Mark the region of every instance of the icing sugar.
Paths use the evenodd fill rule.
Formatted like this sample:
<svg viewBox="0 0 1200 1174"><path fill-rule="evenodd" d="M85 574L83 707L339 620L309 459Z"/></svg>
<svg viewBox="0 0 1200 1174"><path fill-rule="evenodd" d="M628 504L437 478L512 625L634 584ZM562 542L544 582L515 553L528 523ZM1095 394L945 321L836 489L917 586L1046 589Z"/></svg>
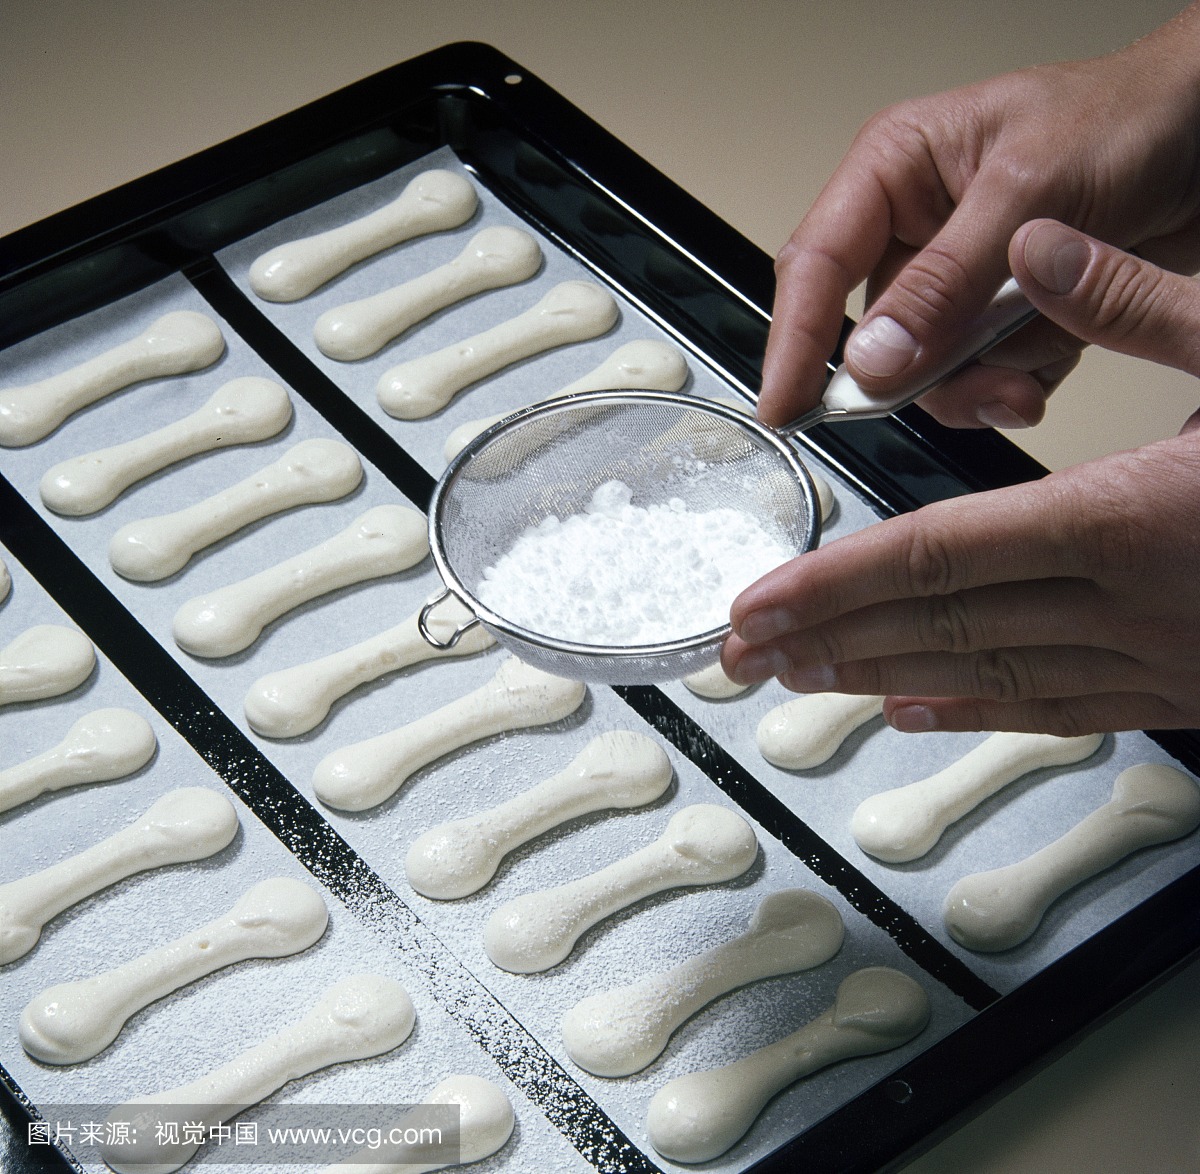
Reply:
<svg viewBox="0 0 1200 1174"><path fill-rule="evenodd" d="M730 605L741 590L790 557L788 551L751 516L729 507L693 512L678 498L645 507L632 504L632 489L618 480L598 486L584 512L561 519L551 516L519 536L510 552L486 570L477 590L480 600L502 617L544 635L595 645L646 645L688 638L726 625Z"/></svg>

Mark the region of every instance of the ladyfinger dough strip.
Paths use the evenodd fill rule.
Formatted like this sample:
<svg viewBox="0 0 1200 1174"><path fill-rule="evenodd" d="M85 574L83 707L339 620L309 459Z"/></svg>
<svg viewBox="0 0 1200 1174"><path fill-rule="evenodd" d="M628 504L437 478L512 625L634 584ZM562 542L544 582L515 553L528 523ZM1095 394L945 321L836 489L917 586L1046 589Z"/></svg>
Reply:
<svg viewBox="0 0 1200 1174"><path fill-rule="evenodd" d="M943 915L948 932L964 947L978 951L999 951L1015 947L1035 933L1048 907L1067 891L1111 867L1138 849L1184 837L1200 825L1200 787L1183 772L1167 765L1143 764L1130 767L1118 774L1110 801L1091 813L1059 839L1022 860L1008 866L967 876L955 884L945 900Z"/></svg>
<svg viewBox="0 0 1200 1174"><path fill-rule="evenodd" d="M474 214L478 201L474 187L462 175L435 168L416 176L395 200L372 213L331 230L282 244L257 258L249 269L249 285L259 297L272 302L298 301L361 260L415 237L460 226Z"/></svg>
<svg viewBox="0 0 1200 1174"><path fill-rule="evenodd" d="M475 235L455 259L414 279L363 299L341 305L323 313L314 324L314 339L319 349L330 358L349 362L368 357L419 322L437 312L480 292L512 285L532 277L541 266L542 252L536 240L527 232L510 226L487 227Z"/></svg>
<svg viewBox="0 0 1200 1174"><path fill-rule="evenodd" d="M444 408L459 391L514 363L553 348L594 338L605 333L616 323L619 313L614 297L595 283L573 280L557 284L531 309L486 331L442 349L387 369L377 384L377 398L386 412L399 419L425 418Z"/></svg>
<svg viewBox="0 0 1200 1174"><path fill-rule="evenodd" d="M633 854L593 874L550 889L524 894L494 911L484 928L484 947L490 959L498 967L518 974L544 971L566 959L583 932L627 906L670 888L721 883L744 873L756 859L758 846L755 834L745 819L724 806L697 803L674 814L660 838Z"/></svg>
<svg viewBox="0 0 1200 1174"><path fill-rule="evenodd" d="M686 383L689 371L685 358L677 348L659 340L638 340L620 346L597 367L548 398L589 391L626 388L677 391ZM444 455L447 461L453 460L471 440L509 413L501 413L490 417L468 421L458 426L448 435L444 447Z"/></svg>
<svg viewBox="0 0 1200 1174"><path fill-rule="evenodd" d="M831 959L840 948L845 934L842 918L830 901L804 889L787 889L768 894L756 910L746 932L659 974L580 1000L565 1014L561 1025L567 1053L576 1064L597 1076L624 1077L645 1068L663 1052L674 1030L708 1004L739 987L766 978L813 968Z"/></svg>
<svg viewBox="0 0 1200 1174"><path fill-rule="evenodd" d="M890 864L914 860L931 850L947 827L1014 780L1035 769L1078 763L1096 752L1104 738L1099 734L1065 738L1046 734L996 732L956 762L929 778L871 796L860 804L852 817L851 830L860 849Z"/></svg>
<svg viewBox="0 0 1200 1174"><path fill-rule="evenodd" d="M258 520L301 505L327 502L346 496L360 484L363 472L359 457L347 444L327 439L309 439L294 446L275 461L233 485L182 510L129 523L116 532L109 544L109 562L122 577L137 581L157 581L180 571L196 553Z"/></svg>
<svg viewBox="0 0 1200 1174"><path fill-rule="evenodd" d="M26 761L0 771L0 813L30 801L46 792L89 783L110 781L125 778L145 765L155 753L157 742L153 730L143 717L127 709L107 708L93 711L75 721L58 744Z"/></svg>
<svg viewBox="0 0 1200 1174"><path fill-rule="evenodd" d="M0 390L0 446L15 447L32 444L50 434L75 412L135 382L199 370L213 364L224 353L225 345L220 329L210 317L193 311L175 311L158 318L137 336L78 365L33 384Z"/></svg>
<svg viewBox="0 0 1200 1174"><path fill-rule="evenodd" d="M794 699L772 709L760 720L755 734L759 750L768 762L787 770L809 770L828 761L852 732L882 712L884 696L813 693Z"/></svg>
<svg viewBox="0 0 1200 1174"><path fill-rule="evenodd" d="M122 879L142 870L207 858L229 845L238 829L238 817L231 803L218 793L202 788L181 788L162 796L136 822L75 856L34 874L0 886L0 966L23 956L37 943L43 926L58 913Z"/></svg>
<svg viewBox="0 0 1200 1174"><path fill-rule="evenodd" d="M382 676L423 662L475 654L492 646L496 642L483 626L476 624L451 647L436 648L421 636L416 623L420 608L400 624L366 640L313 661L265 675L252 684L243 702L248 723L259 734L273 738L297 737L323 722L334 702L357 687ZM427 622L437 639L448 640L456 629L471 618L471 612L452 596L431 613Z"/></svg>
<svg viewBox="0 0 1200 1174"><path fill-rule="evenodd" d="M318 764L313 775L313 788L320 802L337 809L359 811L383 803L416 771L443 756L482 739L499 733L557 721L576 711L586 696L585 684L556 677L509 657L503 662L493 678L478 689L409 724L379 736L335 750Z"/></svg>
<svg viewBox="0 0 1200 1174"><path fill-rule="evenodd" d="M278 383L258 377L241 377L224 384L198 411L158 430L129 441L59 462L44 474L39 487L42 500L48 509L65 516L84 516L103 509L134 484L184 459L220 448L265 440L279 433L291 419L292 409L288 394Z"/></svg>
<svg viewBox="0 0 1200 1174"><path fill-rule="evenodd" d="M928 996L915 980L891 968L871 967L854 972L839 986L834 1004L818 1018L784 1038L726 1066L689 1074L668 1082L651 1100L645 1125L651 1143L660 1154L675 1162L696 1163L711 1160L731 1148L750 1128L771 1099L794 1082L839 1060L891 1050L916 1037L928 1023L930 1012Z"/></svg>
<svg viewBox="0 0 1200 1174"><path fill-rule="evenodd" d="M217 970L249 958L277 958L301 952L316 942L324 933L329 917L323 900L313 888L292 878L271 878L251 887L228 912L183 936L108 971L87 978L50 987L34 997L23 1010L18 1027L23 1048L39 1062L58 1065L76 1064L101 1053L116 1039L130 1016L171 992Z"/></svg>
<svg viewBox="0 0 1200 1174"><path fill-rule="evenodd" d="M95 665L95 652L91 641L78 630L60 625L35 625L17 636L0 651L0 705L44 699L62 695L82 684L90 675Z"/></svg>
<svg viewBox="0 0 1200 1174"><path fill-rule="evenodd" d="M719 661L713 665L681 678L682 683L695 695L711 700L726 700L744 693L750 686L737 683L728 678Z"/></svg>
<svg viewBox="0 0 1200 1174"><path fill-rule="evenodd" d="M643 806L664 795L673 777L672 765L661 747L647 736L627 731L610 731L593 738L564 770L496 807L429 829L414 842L406 856L405 869L409 882L421 895L440 900L459 898L479 890L492 879L503 857L519 846L573 818L596 811Z"/></svg>
<svg viewBox="0 0 1200 1174"><path fill-rule="evenodd" d="M225 657L244 650L257 640L265 626L304 603L351 584L404 571L419 562L429 551L425 518L412 509L396 505L382 505L367 511L330 539L257 574L183 603L174 616L173 632L177 645L195 657Z"/></svg>
<svg viewBox="0 0 1200 1174"><path fill-rule="evenodd" d="M387 1130L385 1136L441 1135L440 1127L443 1118L430 1110L431 1106L457 1106L459 1131L457 1161L448 1161L443 1154L446 1145L386 1145L363 1148L337 1164L325 1168L320 1174L430 1174L434 1171L480 1161L501 1149L512 1134L515 1122L512 1106L504 1092L492 1082L471 1074L456 1074L444 1079Z"/></svg>
<svg viewBox="0 0 1200 1174"><path fill-rule="evenodd" d="M169 1174L185 1164L200 1146L185 1125L201 1123L200 1140L209 1136L209 1130L264 1099L287 1083L332 1064L363 1059L389 1052L407 1040L415 1022L415 1009L402 984L380 974L348 977L328 988L309 1014L191 1083L119 1105L109 1120L130 1123L132 1142L127 1145L106 1142L100 1150L104 1161L118 1174ZM175 1121L174 1140L158 1141L168 1133L156 1129L156 1124Z"/></svg>

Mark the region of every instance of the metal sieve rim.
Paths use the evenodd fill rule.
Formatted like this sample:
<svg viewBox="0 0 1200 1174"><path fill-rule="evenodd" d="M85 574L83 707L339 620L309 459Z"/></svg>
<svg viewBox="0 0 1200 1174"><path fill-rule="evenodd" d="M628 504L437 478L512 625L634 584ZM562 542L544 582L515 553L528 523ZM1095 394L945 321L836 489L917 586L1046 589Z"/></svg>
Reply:
<svg viewBox="0 0 1200 1174"><path fill-rule="evenodd" d="M718 416L754 436L776 451L796 480L808 510L809 524L797 555L815 548L821 532L820 508L813 480L789 440L733 406L681 393L636 389L622 389L570 393L535 403L503 417L472 439L449 463L434 488L428 512L428 534L431 556L446 588L471 612L475 619L516 643L527 644L551 654L614 661L667 658L697 651L704 646L721 641L732 631L729 623L675 641L638 645L599 645L579 643L538 633L511 622L485 605L454 571L445 553L444 526L446 503L461 475L474 458L496 438L541 417L582 405L669 405Z"/></svg>

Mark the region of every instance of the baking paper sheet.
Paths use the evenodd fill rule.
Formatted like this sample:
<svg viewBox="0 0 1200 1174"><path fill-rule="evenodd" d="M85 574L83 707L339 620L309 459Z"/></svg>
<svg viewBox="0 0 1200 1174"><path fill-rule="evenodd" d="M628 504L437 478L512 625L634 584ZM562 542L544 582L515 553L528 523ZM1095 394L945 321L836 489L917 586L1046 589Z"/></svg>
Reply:
<svg viewBox="0 0 1200 1174"><path fill-rule="evenodd" d="M849 820L859 801L876 792L933 774L981 742L982 734L900 735L876 718L829 763L815 771L792 773L773 767L759 754L753 735L762 715L793 696L775 681L739 698L717 703L697 698L681 685L667 686L668 695L787 805L999 991L1007 992L1195 864L1198 852L1192 840L1148 850L1057 902L1031 941L1001 955L977 955L958 947L944 930L940 905L959 877L1018 860L1057 837L1110 797L1113 780L1124 767L1140 762L1174 762L1167 753L1139 732L1109 737L1099 752L1083 764L1036 773L1012 784L952 828L926 859L898 867L883 864L862 853L849 833ZM374 384L387 367L454 342L523 308L516 289L483 296L413 328L375 358L350 365L325 358L312 342L312 323L329 308L401 282L452 258L483 225L506 224L528 227L477 181L482 207L471 222L456 231L405 244L359 266L299 303L272 304L255 297L246 277L252 260L271 247L364 215L392 199L412 176L431 165L468 173L445 147L417 164L280 223L223 251L220 259L243 290L315 362L392 433L435 476L446 466L441 449L445 436L462 421L517 408L568 384L593 364L572 348L532 361L465 391L443 413L424 421L392 421L374 400ZM815 456L809 462L836 487L837 507L823 534L826 542L876 521L874 513ZM579 264L543 237L544 271L528 283L543 291L559 280L582 275ZM689 390L708 397L729 396L732 388L693 354ZM662 333L637 309L624 301L614 343Z"/></svg>
<svg viewBox="0 0 1200 1174"><path fill-rule="evenodd" d="M417 1103L432 1086L452 1073L473 1073L499 1084L514 1106L518 1123L511 1143L477 1169L523 1171L534 1161L547 1170L578 1169L581 1159L435 1001L424 978L321 887L101 653L95 670L84 684L63 697L0 707L0 770L57 745L72 722L94 709L116 706L132 709L151 722L159 749L147 767L123 780L64 789L0 815L0 885L76 854L135 821L160 796L179 787L199 786L222 792L237 808L241 828L231 845L207 860L146 871L122 881L51 919L34 950L0 970L0 1059L35 1105L110 1105L189 1082L304 1015L333 983L352 974L381 973L402 982L417 1008L416 1026L406 1043L384 1056L335 1066L286 1085L270 1102L313 1105ZM111 1047L83 1064L57 1067L36 1063L20 1048L18 1018L27 1001L50 985L85 977L123 963L218 916L255 883L273 876L294 877L322 891L331 919L324 936L310 949L287 958L248 960L208 976L134 1014ZM74 625L8 551L0 553L14 580L11 595L0 607L0 647L36 623ZM200 1152L187 1169L215 1165ZM346 1156L345 1146L328 1160Z"/></svg>
<svg viewBox="0 0 1200 1174"><path fill-rule="evenodd" d="M831 1002L838 982L859 965L892 964L918 977L934 1000L935 1019L921 1039L905 1049L820 1073L779 1099L747 1139L714 1168L739 1170L820 1118L970 1016L963 1003L919 971L885 934L855 912L760 828L763 858L744 881L726 889L667 895L592 932L568 962L546 976L514 977L495 968L482 953L479 932L491 908L519 892L557 882L619 857L659 835L671 813L692 801L731 803L699 770L672 751L678 779L668 803L649 812L587 818L527 849L478 897L441 906L414 896L402 874L403 853L419 832L440 821L493 804L559 770L588 740L607 728L650 729L610 689L593 689L581 713L557 729L498 738L420 773L394 800L360 817L325 812L333 825L547 1049L563 1063L637 1144L647 1148L642 1123L649 1098L667 1079L695 1068L728 1061L805 1023ZM293 511L224 542L160 585L126 583L107 566L107 540L125 521L178 508L269 463L293 442L331 430L299 397L293 396L295 418L284 435L266 443L199 457L130 491L100 515L69 520L41 511L91 568L312 803L311 769L329 751L411 720L467 693L492 675L504 653L427 665L358 691L310 735L278 744L251 733L241 700L258 675L342 648L410 615L437 584L430 562L378 583L345 590L279 621L246 653L216 661L192 659L173 645L170 618L185 599L270 565L334 532L371 505L404 500L376 469L368 467L363 487L348 501ZM672 964L744 929L752 910L767 892L792 885L813 888L833 898L848 923L847 943L835 961L811 974L776 980L729 997L685 1026L660 1062L630 1081L603 1081L581 1073L566 1061L557 1029L560 1017L579 997ZM33 502L43 468L68 455L119 440L132 413L143 430L183 414L228 378L269 372L225 325L229 353L203 376L143 385L121 395L127 403L88 410L40 445L4 453L6 473ZM135 330L170 308L206 308L182 282L167 282L130 300L130 314L115 319L108 340Z"/></svg>
<svg viewBox="0 0 1200 1174"><path fill-rule="evenodd" d="M760 828L760 860L747 876L728 886L666 894L589 932L566 963L541 976L507 975L485 959L480 934L490 910L513 896L596 869L657 837L671 815L689 802L732 802L689 761L669 748L677 778L667 798L647 810L586 817L514 854L485 891L459 902L436 903L412 894L403 875L403 855L421 830L492 805L560 770L590 738L607 729L650 730L614 692L594 687L580 712L554 727L489 740L417 773L389 802L359 816L325 811L328 820L639 1145L648 1098L670 1077L730 1060L802 1024L829 1004L839 981L859 965L893 965L919 978L934 1002L932 1027L904 1050L837 1066L800 1083L772 1104L749 1136L713 1168L738 1170L817 1120L968 1018L966 1006L907 960L887 935L857 913ZM302 439L336 433L296 394L292 424L275 440L198 457L144 482L89 519L61 519L41 507L36 483L56 461L157 428L194 410L223 382L241 375L275 376L223 322L229 352L215 367L187 376L139 384L79 414L37 446L0 452L0 469L124 604L312 803L311 771L325 753L412 720L468 692L492 676L502 652L418 667L356 690L311 734L281 743L259 737L246 724L241 699L258 676L344 648L402 620L439 585L428 559L402 575L339 591L276 622L247 652L215 662L193 659L173 645L170 618L183 602L316 545L377 503L412 504L373 466L351 498L265 520L197 556L182 572L158 584L126 583L107 564L107 541L124 523L187 506L264 466ZM940 902L959 876L1027 855L1107 799L1117 770L1132 761L1171 761L1140 733L1109 738L1095 759L1015 783L949 832L926 861L899 867L883 866L860 853L848 834L849 815L865 795L935 772L982 739L982 735L899 735L875 719L824 768L800 775L774 769L757 753L753 734L761 714L790 696L774 682L728 702L706 702L674 684L664 691L787 805L999 991L1012 988L1196 862L1192 841L1144 852L1056 905L1031 943L997 957L974 956L952 944L941 928ZM593 368L624 341L667 335L626 300L611 335L530 360L460 394L445 411L426 421L395 422L374 402L374 383L387 367L487 328L529 307L557 281L591 275L546 239L544 270L528 283L485 294L419 325L373 359L346 365L324 358L311 342L311 325L324 310L427 271L452 257L484 225L522 222L481 187L482 211L463 228L405 244L355 269L298 304L270 304L249 294L244 275L252 259L277 243L339 224L392 199L415 173L430 166L462 167L449 151L441 152L225 249L219 259L262 311L435 476L444 468L443 440L458 423L541 399ZM796 884L829 895L847 922L847 941L837 959L811 973L765 982L723 999L684 1026L655 1065L627 1080L604 1081L577 1072L563 1053L557 1022L576 999L669 966L741 931L763 895ZM0 385L27 383L56 373L130 337L168 309L212 310L180 276L0 353ZM576 1156L518 1093L522 1163L536 1143L539 1168L554 1168ZM872 522L875 514L817 460L839 495L827 540ZM705 396L735 391L693 353L689 388ZM35 1100L45 1098L42 1069L25 1061L18 1045L13 1073ZM269 854L301 867L248 815ZM154 1086L167 1082L149 1050L142 1069ZM32 806L70 812L66 796ZM180 754L214 777L173 734ZM344 913L346 942L363 931ZM465 1043L478 1065L490 1066L487 1055ZM78 943L57 963L78 962ZM12 602L0 615L6 631Z"/></svg>
<svg viewBox="0 0 1200 1174"><path fill-rule="evenodd" d="M906 864L888 865L859 850L849 829L857 805L870 795L930 776L954 762L988 737L979 733L900 734L877 717L858 730L826 765L807 771L788 771L769 765L758 750L754 735L759 720L775 706L795 697L774 682L726 702L698 699L679 684L666 685L665 692L832 846L898 902L989 985L1005 994L1198 863L1195 837L1147 849L1065 895L1050 908L1035 935L1016 948L995 954L976 953L960 947L945 930L940 910L950 888L962 877L1019 860L1059 837L1091 811L1109 801L1116 776L1128 766L1145 761L1178 765L1163 749L1140 732L1107 736L1094 756L1076 765L1035 771L1013 782L948 829L927 856Z"/></svg>

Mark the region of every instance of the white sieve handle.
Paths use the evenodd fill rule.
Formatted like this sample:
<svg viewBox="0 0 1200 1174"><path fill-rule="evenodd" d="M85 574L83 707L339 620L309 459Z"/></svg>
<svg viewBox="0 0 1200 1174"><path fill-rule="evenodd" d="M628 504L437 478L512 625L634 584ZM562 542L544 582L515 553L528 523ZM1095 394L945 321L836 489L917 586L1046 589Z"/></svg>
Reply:
<svg viewBox="0 0 1200 1174"><path fill-rule="evenodd" d="M784 436L793 436L817 424L883 417L912 402L946 380L1035 317L1037 312L1025 298L1014 278L1008 278L971 329L938 369L926 376L918 388L889 393L871 393L861 388L849 374L844 364L834 372L817 407L780 430Z"/></svg>
<svg viewBox="0 0 1200 1174"><path fill-rule="evenodd" d="M417 616L417 627L424 640L433 647L443 651L453 648L469 629L481 623L478 617L474 616L465 623L457 626L448 639L443 641L436 636L428 625L428 619L433 610L453 594L449 588L443 587L439 593L429 599L421 608ZM466 606L465 602L459 596L455 595Z"/></svg>

